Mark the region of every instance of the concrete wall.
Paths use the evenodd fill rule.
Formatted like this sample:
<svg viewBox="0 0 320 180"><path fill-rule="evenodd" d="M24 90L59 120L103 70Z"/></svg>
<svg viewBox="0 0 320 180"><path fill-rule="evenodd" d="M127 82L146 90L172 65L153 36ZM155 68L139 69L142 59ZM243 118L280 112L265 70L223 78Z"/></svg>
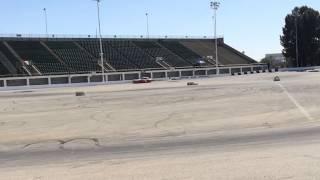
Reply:
<svg viewBox="0 0 320 180"><path fill-rule="evenodd" d="M7 86L10 86L8 87L13 86L27 86L28 84L27 83L27 79L15 79L11 80L7 80Z"/></svg>
<svg viewBox="0 0 320 180"><path fill-rule="evenodd" d="M216 69L212 69L208 71L208 75L216 75Z"/></svg>
<svg viewBox="0 0 320 180"><path fill-rule="evenodd" d="M196 70L195 72L195 76L206 76L207 75L207 71L205 70Z"/></svg>
<svg viewBox="0 0 320 180"><path fill-rule="evenodd" d="M230 74L230 69L220 69L220 74Z"/></svg>
<svg viewBox="0 0 320 180"><path fill-rule="evenodd" d="M92 76L90 78L90 82L102 82L103 80L102 76L103 77L104 76L99 75L101 76L97 75Z"/></svg>
<svg viewBox="0 0 320 180"><path fill-rule="evenodd" d="M54 77L52 78L51 79L51 84L68 84L69 82L69 78L67 77Z"/></svg>
<svg viewBox="0 0 320 180"><path fill-rule="evenodd" d="M77 76L75 77L71 77L71 83L88 83L88 76Z"/></svg>
<svg viewBox="0 0 320 180"><path fill-rule="evenodd" d="M144 77L152 78L152 73L142 73L141 76Z"/></svg>
<svg viewBox="0 0 320 180"><path fill-rule="evenodd" d="M48 85L49 83L49 79L47 78L40 78L36 79L30 79L29 81L30 85Z"/></svg>
<svg viewBox="0 0 320 180"><path fill-rule="evenodd" d="M190 77L194 76L193 71L182 71L181 74L182 77Z"/></svg>
<svg viewBox="0 0 320 180"><path fill-rule="evenodd" d="M244 68L243 67L242 72L251 72L252 69L250 68Z"/></svg>
<svg viewBox="0 0 320 180"><path fill-rule="evenodd" d="M139 79L140 77L139 78L140 74L136 73L132 73L134 74L125 74L125 80L130 80Z"/></svg>
<svg viewBox="0 0 320 180"><path fill-rule="evenodd" d="M262 67L253 67L254 72L255 71L258 71L262 69Z"/></svg>
<svg viewBox="0 0 320 180"><path fill-rule="evenodd" d="M180 77L180 75L179 71L170 71L172 72L168 72L168 76L169 78L174 77Z"/></svg>
<svg viewBox="0 0 320 180"><path fill-rule="evenodd" d="M102 75L82 74L77 75L62 75L56 76L22 77L0 78L0 89L19 87L45 86L62 85L69 86L67 85L79 84L102 83ZM174 77L187 77L210 76L216 76L216 70L213 66L212 68L182 69L181 70L177 69L173 71L171 70L166 70L150 71L142 72L138 71L134 72L126 72L106 73L106 83L111 82L125 82L129 81L143 77L149 77L155 79L168 79ZM255 66L250 66L238 67L240 66L232 67L224 67L220 69L220 74L227 74L245 72L250 72L253 70L258 70L267 69L266 65L253 65Z"/></svg>
<svg viewBox="0 0 320 180"><path fill-rule="evenodd" d="M157 79L166 78L166 73L164 72L156 72L151 74L153 74L153 77L151 78Z"/></svg>
<svg viewBox="0 0 320 180"><path fill-rule="evenodd" d="M124 80L122 78L122 74L114 74L112 75L108 75L108 81L119 81Z"/></svg>
<svg viewBox="0 0 320 180"><path fill-rule="evenodd" d="M232 70L231 68L231 73L240 73L241 72L241 68L233 68Z"/></svg>

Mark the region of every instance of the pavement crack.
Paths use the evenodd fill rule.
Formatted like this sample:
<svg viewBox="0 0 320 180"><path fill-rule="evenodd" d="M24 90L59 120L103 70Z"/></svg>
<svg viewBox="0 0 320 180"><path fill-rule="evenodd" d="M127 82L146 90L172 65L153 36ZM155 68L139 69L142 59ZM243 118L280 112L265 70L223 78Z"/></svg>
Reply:
<svg viewBox="0 0 320 180"><path fill-rule="evenodd" d="M172 119L172 117L176 115L176 113L169 113L167 116L167 117L155 122L154 125L155 128L159 128L159 125L163 123Z"/></svg>
<svg viewBox="0 0 320 180"><path fill-rule="evenodd" d="M49 144L50 143L54 143L56 148L57 146L59 150L65 150L65 146L69 144L70 143L77 141L83 140L91 142L93 142L94 146L98 147L102 147L98 138L73 138L75 139L63 140L55 140L41 141L27 144L22 147L23 150L25 150L29 148L32 148L33 146Z"/></svg>

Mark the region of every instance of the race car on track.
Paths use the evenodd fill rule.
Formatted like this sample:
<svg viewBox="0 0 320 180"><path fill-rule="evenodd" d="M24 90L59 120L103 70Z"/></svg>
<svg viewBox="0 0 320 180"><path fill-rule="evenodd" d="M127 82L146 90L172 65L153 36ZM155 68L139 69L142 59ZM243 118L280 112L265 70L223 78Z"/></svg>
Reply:
<svg viewBox="0 0 320 180"><path fill-rule="evenodd" d="M136 84L147 83L151 83L152 81L152 79L148 77L142 77L141 79L137 79L133 80L133 83Z"/></svg>

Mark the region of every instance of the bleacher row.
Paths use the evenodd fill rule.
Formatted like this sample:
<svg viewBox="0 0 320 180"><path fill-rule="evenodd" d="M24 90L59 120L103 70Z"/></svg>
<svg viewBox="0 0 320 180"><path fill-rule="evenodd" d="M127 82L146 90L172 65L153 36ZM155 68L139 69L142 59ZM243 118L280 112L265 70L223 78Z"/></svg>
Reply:
<svg viewBox="0 0 320 180"><path fill-rule="evenodd" d="M17 39L12 38L8 39L4 39L0 41L0 64L0 75L6 75L15 73L33 75L57 74L76 73L101 72L100 51L99 41L96 39L74 39L70 40L56 39ZM214 44L214 40L203 39L203 40L144 40L124 39L114 40L106 39L102 41L105 65L105 71L124 71L148 69L182 68L199 67L215 66L215 60L207 57L215 57ZM246 64L255 63L254 60L244 55L227 45L222 41L219 41L219 65ZM9 62L16 70L14 71L7 66ZM160 57L163 63L157 61Z"/></svg>

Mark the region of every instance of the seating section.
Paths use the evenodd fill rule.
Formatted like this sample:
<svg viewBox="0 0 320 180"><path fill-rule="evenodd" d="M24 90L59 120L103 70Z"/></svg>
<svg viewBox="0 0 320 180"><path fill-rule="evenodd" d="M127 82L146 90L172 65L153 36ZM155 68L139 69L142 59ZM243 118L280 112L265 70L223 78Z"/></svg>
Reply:
<svg viewBox="0 0 320 180"><path fill-rule="evenodd" d="M209 57L207 56L211 56L214 58L216 53L215 52L215 46L214 41L206 41L197 40L193 41L181 41L182 44L195 52L205 58ZM233 64L231 60L226 59L220 52L219 54L218 52L219 64L222 65L229 64ZM222 47L218 46L218 51L221 52L220 51ZM212 64L216 64L215 60L213 60Z"/></svg>
<svg viewBox="0 0 320 180"><path fill-rule="evenodd" d="M164 69L158 64L157 64L155 59L139 48L130 41L126 40L119 40L117 41L107 41L108 44L114 49L115 49L128 59L129 59L131 63L135 64L139 69Z"/></svg>
<svg viewBox="0 0 320 180"><path fill-rule="evenodd" d="M223 44L223 48L222 52L226 52L226 53L225 57L228 58L232 59L232 62L235 64L247 64L256 63L256 61L242 53L227 45L228 44Z"/></svg>
<svg viewBox="0 0 320 180"><path fill-rule="evenodd" d="M0 61L0 77L2 75L6 75L10 74L8 70L4 67L4 66Z"/></svg>
<svg viewBox="0 0 320 180"><path fill-rule="evenodd" d="M52 49L74 72L78 73L93 72L100 71L101 67L99 67L98 63L98 59L94 58L93 58L88 54L77 47L73 42L69 41L64 42L52 41L48 41L50 42L45 42L48 47Z"/></svg>
<svg viewBox="0 0 320 180"><path fill-rule="evenodd" d="M30 41L26 42L22 41L15 41L11 42L8 42L8 43L24 61L29 61L30 65L34 65L41 73L45 74L64 73L68 72L68 68L63 64L60 62L52 55L41 45L39 41ZM29 66L31 67L27 68L32 70L32 66Z"/></svg>
<svg viewBox="0 0 320 180"><path fill-rule="evenodd" d="M127 58L122 55L116 50L111 47L110 46L107 42L103 42L103 48L104 56L107 62L114 68L118 70L128 70L128 69L132 70L139 69L136 65L130 62ZM99 59L100 55L100 46L99 41L80 41L79 44L95 57L98 59Z"/></svg>
<svg viewBox="0 0 320 180"><path fill-rule="evenodd" d="M171 41L161 40L163 41L159 41L162 45L171 51L176 54L190 63L194 66L200 66L199 61L202 60L202 57L191 50L184 46L180 43L177 41ZM207 63L201 65L205 66L210 65Z"/></svg>
<svg viewBox="0 0 320 180"><path fill-rule="evenodd" d="M181 68L214 66L216 61L208 59L208 56L215 56L214 41L209 39L116 39L104 39L102 43L105 61L106 65L110 65L108 69L119 71L145 70L148 69L168 69L172 67ZM37 75L40 73L44 75L49 74L82 73L101 72L101 66L99 65L100 57L100 45L98 39L47 39L42 41L34 39L9 38L0 41L0 52L18 69L18 74L25 75L30 73ZM254 60L239 52L228 45L224 44L222 39L218 47L219 53L219 63L222 65L231 65L256 63ZM9 73L4 66L0 62L0 76ZM23 61L28 61L27 70L23 70ZM7 42L14 51L10 51L6 44ZM22 61L17 58L15 54L19 55ZM157 62L158 57L162 60Z"/></svg>
<svg viewBox="0 0 320 180"><path fill-rule="evenodd" d="M164 61L173 67L186 67L191 66L193 65L188 62L183 60L183 59L167 50L164 48L163 48L154 41L133 41L135 42L133 43L146 52L155 59L158 57L164 58L163 59Z"/></svg>
<svg viewBox="0 0 320 180"><path fill-rule="evenodd" d="M244 64L255 63L253 62L255 61L248 57L242 57L245 56L240 53L241 52L236 53L231 49L224 44L218 46L218 50L219 64L226 65ZM181 43L185 46L201 55L203 57L211 56L215 56L215 46L214 41L210 40L196 40L194 41L182 41Z"/></svg>
<svg viewBox="0 0 320 180"><path fill-rule="evenodd" d="M16 68L18 71L18 73L22 73L21 66L22 66L18 59L14 57L14 56L9 50L3 43L4 42L0 42L0 50L11 62Z"/></svg>

